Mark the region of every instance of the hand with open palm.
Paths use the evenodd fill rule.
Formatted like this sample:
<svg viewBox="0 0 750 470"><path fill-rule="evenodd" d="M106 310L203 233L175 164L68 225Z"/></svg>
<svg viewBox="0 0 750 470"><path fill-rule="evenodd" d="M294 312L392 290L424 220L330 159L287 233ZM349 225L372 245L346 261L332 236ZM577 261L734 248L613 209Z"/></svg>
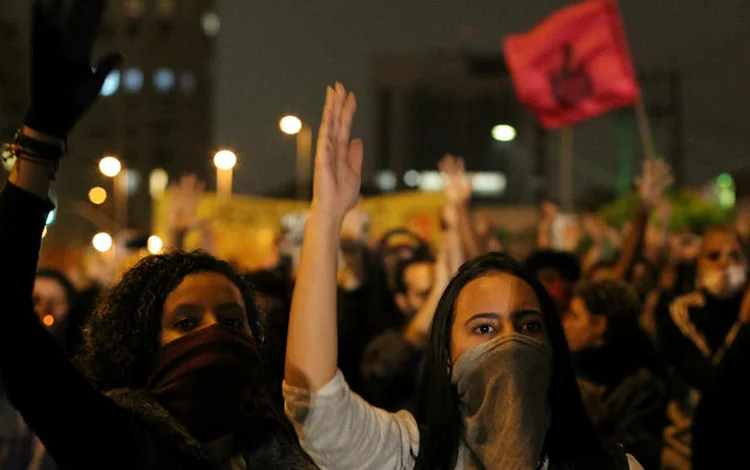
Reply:
<svg viewBox="0 0 750 470"><path fill-rule="evenodd" d="M472 181L467 177L463 157L455 157L451 154L446 154L441 160L438 165L440 171L443 177L444 192L449 204L464 204L468 202L472 194Z"/></svg>
<svg viewBox="0 0 750 470"><path fill-rule="evenodd" d="M328 87L322 120L317 141L314 175L312 211L342 222L347 212L355 206L359 198L363 157L363 146L361 140L350 140L352 123L356 108L356 100L353 93L348 93L342 84L337 83L334 88Z"/></svg>
<svg viewBox="0 0 750 470"><path fill-rule="evenodd" d="M647 208L652 209L658 205L662 198L665 192L673 182L670 166L663 160L659 158L652 160L648 159L643 162L643 175L635 180L640 200Z"/></svg>

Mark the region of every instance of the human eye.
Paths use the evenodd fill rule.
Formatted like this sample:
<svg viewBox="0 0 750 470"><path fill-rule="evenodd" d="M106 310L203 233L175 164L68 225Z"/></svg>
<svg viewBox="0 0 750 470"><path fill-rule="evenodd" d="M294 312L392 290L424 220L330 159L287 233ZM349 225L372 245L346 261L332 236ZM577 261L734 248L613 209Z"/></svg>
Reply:
<svg viewBox="0 0 750 470"><path fill-rule="evenodd" d="M473 328L473 333L480 336L488 336L492 335L497 332L494 326L488 323L483 323L478 325Z"/></svg>
<svg viewBox="0 0 750 470"><path fill-rule="evenodd" d="M196 327L196 323L193 319L189 318L181 318L173 325L176 329L183 332L187 332L191 331Z"/></svg>

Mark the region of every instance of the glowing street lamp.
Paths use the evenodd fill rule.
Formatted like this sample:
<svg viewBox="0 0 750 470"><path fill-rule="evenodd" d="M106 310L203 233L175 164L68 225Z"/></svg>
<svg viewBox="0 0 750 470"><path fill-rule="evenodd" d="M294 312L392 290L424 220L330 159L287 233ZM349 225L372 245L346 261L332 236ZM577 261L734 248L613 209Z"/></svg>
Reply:
<svg viewBox="0 0 750 470"><path fill-rule="evenodd" d="M296 135L302 130L303 126L302 121L298 117L291 115L287 115L282 118L279 122L279 126L282 131L283 132L288 135Z"/></svg>
<svg viewBox="0 0 750 470"><path fill-rule="evenodd" d="M229 150L219 150L214 156L213 162L217 170L217 194L220 198L225 199L231 198L232 192L233 170L237 162L237 157L235 153Z"/></svg>
<svg viewBox="0 0 750 470"><path fill-rule="evenodd" d="M108 251L112 248L113 242L111 235L105 232L100 232L95 235L92 240L92 244L95 249L100 253L104 253Z"/></svg>
<svg viewBox="0 0 750 470"><path fill-rule="evenodd" d="M163 248L163 242L161 238L155 235L148 237L147 244L147 248L150 254L157 254L161 252Z"/></svg>
<svg viewBox="0 0 750 470"><path fill-rule="evenodd" d="M512 126L504 124L500 124L502 125L497 125L492 128L491 134L494 140L501 142L510 142L516 139L517 133L516 129Z"/></svg>
<svg viewBox="0 0 750 470"><path fill-rule="evenodd" d="M117 176L121 172L122 168L121 162L116 158L112 156L106 156L100 160L99 164L99 168L102 174L108 177L113 178Z"/></svg>
<svg viewBox="0 0 750 470"><path fill-rule="evenodd" d="M128 225L129 171L123 171L123 166L119 159L113 156L106 156L99 161L99 169L103 175L113 179L114 206L114 210L116 218L123 227Z"/></svg>
<svg viewBox="0 0 750 470"><path fill-rule="evenodd" d="M288 115L281 118L279 122L279 127L284 134L292 136L296 136L296 150L297 154L296 167L297 199L306 199L309 195L309 189L311 181L312 141L312 132L311 128L294 115Z"/></svg>
<svg viewBox="0 0 750 470"><path fill-rule="evenodd" d="M101 205L106 201L107 197L107 192L104 188L100 187L94 187L89 191L88 195L90 202L96 205Z"/></svg>

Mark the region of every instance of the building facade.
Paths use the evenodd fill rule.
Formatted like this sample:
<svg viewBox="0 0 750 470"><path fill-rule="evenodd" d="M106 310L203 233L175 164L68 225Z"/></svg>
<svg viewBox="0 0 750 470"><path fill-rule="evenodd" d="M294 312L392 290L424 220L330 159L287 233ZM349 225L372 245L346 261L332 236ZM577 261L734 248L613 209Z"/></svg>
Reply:
<svg viewBox="0 0 750 470"><path fill-rule="evenodd" d="M102 216L93 221L87 216L88 192L92 186L102 186L112 195L114 182L99 173L98 162L105 155L116 156L128 171L128 226L147 232L150 224L149 174L155 169L164 169L173 181L184 173L192 172L206 178L211 170L211 157L214 149L212 126L215 61L215 41L220 25L216 0L111 0L94 53L95 59L109 52L118 51L124 56L124 64L107 78L98 103L69 137L71 150L60 172L56 186L59 202L58 227L50 227L51 239L89 236L93 230L105 229L100 220L117 219L112 197L97 209ZM9 59L0 63L0 136L7 141L22 120L27 101L26 90L29 51L29 2L1 2L0 7L0 48Z"/></svg>

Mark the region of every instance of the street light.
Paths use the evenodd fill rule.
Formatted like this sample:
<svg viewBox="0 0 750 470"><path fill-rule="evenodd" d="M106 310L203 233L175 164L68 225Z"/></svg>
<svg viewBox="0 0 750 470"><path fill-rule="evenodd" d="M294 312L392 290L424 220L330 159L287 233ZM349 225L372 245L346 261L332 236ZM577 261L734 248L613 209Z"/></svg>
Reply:
<svg viewBox="0 0 750 470"><path fill-rule="evenodd" d="M112 178L113 183L114 203L114 208L116 219L124 228L128 225L128 214L129 172L123 171L123 166L118 158L111 156L106 156L99 161L99 168L102 174L108 177Z"/></svg>
<svg viewBox="0 0 750 470"><path fill-rule="evenodd" d="M516 139L517 133L516 129L512 126L504 124L500 124L502 125L497 125L492 128L491 134L494 140L501 142L510 142Z"/></svg>
<svg viewBox="0 0 750 470"><path fill-rule="evenodd" d="M120 174L122 167L121 162L116 158L112 156L106 156L100 160L99 164L99 168L102 174L108 177L113 178Z"/></svg>
<svg viewBox="0 0 750 470"><path fill-rule="evenodd" d="M88 195L90 202L96 205L101 205L106 201L107 197L107 193L105 189L101 187L94 187L89 191Z"/></svg>
<svg viewBox="0 0 750 470"><path fill-rule="evenodd" d="M237 162L237 157L235 153L229 150L219 150L214 156L213 162L217 170L217 194L220 198L225 199L231 198L232 191L233 169Z"/></svg>
<svg viewBox="0 0 750 470"><path fill-rule="evenodd" d="M299 133L303 127L302 122L298 117L291 115L287 115L282 118L279 123L279 126L282 131L283 132L288 135L295 135Z"/></svg>
<svg viewBox="0 0 750 470"><path fill-rule="evenodd" d="M148 238L147 243L147 248L150 254L157 254L161 252L163 248L163 242L161 238L155 235L153 235Z"/></svg>
<svg viewBox="0 0 750 470"><path fill-rule="evenodd" d="M309 196L309 191L311 179L312 143L312 131L310 127L301 121L298 117L292 115L288 115L281 118L279 122L279 126L282 132L288 135L296 135L296 144L297 148L296 173L297 199L307 199Z"/></svg>
<svg viewBox="0 0 750 470"><path fill-rule="evenodd" d="M113 242L112 237L108 233L104 232L100 232L95 235L92 240L92 244L95 249L100 253L104 253L108 251L112 248Z"/></svg>

